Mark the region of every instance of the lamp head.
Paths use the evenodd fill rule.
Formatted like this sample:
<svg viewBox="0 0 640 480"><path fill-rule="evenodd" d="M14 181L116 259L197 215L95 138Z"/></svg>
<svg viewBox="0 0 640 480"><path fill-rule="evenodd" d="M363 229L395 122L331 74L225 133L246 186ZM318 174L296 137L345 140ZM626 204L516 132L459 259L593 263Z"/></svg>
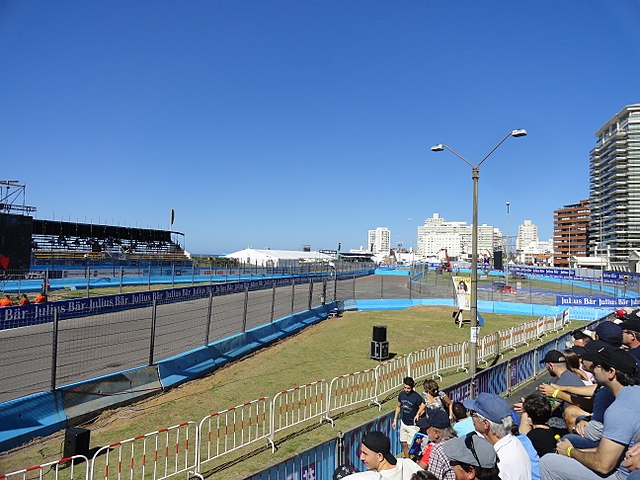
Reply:
<svg viewBox="0 0 640 480"><path fill-rule="evenodd" d="M511 135L511 136L516 137L522 137L527 135L527 131L524 129L518 129L516 130L512 130Z"/></svg>
<svg viewBox="0 0 640 480"><path fill-rule="evenodd" d="M442 144L438 144L431 147L431 151L437 152L445 150L444 149L444 145Z"/></svg>

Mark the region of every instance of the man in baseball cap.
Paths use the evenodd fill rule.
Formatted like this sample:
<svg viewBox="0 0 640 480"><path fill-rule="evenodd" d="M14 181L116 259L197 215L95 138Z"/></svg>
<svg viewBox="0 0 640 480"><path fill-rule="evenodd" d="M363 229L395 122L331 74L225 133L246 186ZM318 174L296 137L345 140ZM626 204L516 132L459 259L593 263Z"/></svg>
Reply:
<svg viewBox="0 0 640 480"><path fill-rule="evenodd" d="M635 358L638 363L640 363L640 317L634 314L627 316L620 325L622 329L622 345L627 348L629 353Z"/></svg>
<svg viewBox="0 0 640 480"><path fill-rule="evenodd" d="M502 397L491 393L481 392L475 400L468 399L463 402L464 406L470 410L476 432L480 433L484 438L492 444L500 460L499 467L501 480L532 479L532 473L531 460L522 444L511 432L513 422L509 405Z"/></svg>
<svg viewBox="0 0 640 480"><path fill-rule="evenodd" d="M562 435L567 433L568 427L564 419L565 401L557 397L556 389L563 386L568 387L576 387L584 385L582 379L572 371L568 370L566 362L566 358L563 353L557 350L549 350L539 362L545 364L548 373L554 378L553 384L554 388L550 388L550 385L544 384L539 386L539 391L547 396L552 407L552 415L547 424L554 429L555 433ZM517 404L517 409L521 411L521 404Z"/></svg>
<svg viewBox="0 0 640 480"><path fill-rule="evenodd" d="M612 322L608 321L602 321L595 329L596 339L604 341L616 347L620 347L622 344L622 328L618 325Z"/></svg>
<svg viewBox="0 0 640 480"><path fill-rule="evenodd" d="M454 473L456 480L479 478L498 478L497 457L494 449L490 442L476 434L472 432L463 437L452 439L444 443L443 448L444 453L448 457Z"/></svg>
<svg viewBox="0 0 640 480"><path fill-rule="evenodd" d="M360 459L365 465L368 470L372 470L379 473L382 479L405 480L409 480L412 474L422 469L416 463L409 459L398 459L391 453L390 440L385 434L379 431L370 431L362 438Z"/></svg>

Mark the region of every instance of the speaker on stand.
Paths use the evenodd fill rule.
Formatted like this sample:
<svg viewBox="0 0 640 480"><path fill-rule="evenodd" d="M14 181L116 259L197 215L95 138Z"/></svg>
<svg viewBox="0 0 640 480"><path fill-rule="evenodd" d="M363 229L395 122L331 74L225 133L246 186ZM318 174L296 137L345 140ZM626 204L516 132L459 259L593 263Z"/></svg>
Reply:
<svg viewBox="0 0 640 480"><path fill-rule="evenodd" d="M374 326L372 336L370 358L381 361L389 358L389 343L387 340L387 326Z"/></svg>

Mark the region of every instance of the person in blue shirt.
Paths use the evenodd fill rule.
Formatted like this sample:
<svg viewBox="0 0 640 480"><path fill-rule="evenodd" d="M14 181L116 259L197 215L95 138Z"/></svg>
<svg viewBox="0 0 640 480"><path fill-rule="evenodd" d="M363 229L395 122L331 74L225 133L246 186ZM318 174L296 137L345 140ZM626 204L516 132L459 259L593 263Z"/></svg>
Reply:
<svg viewBox="0 0 640 480"><path fill-rule="evenodd" d="M398 404L395 410L394 419L392 423L392 428L400 428L400 441L402 445L403 454L404 458L409 458L409 447L415 435L420 430L416 423L418 419L424 412L426 406L423 397L414 390L415 382L412 377L405 377L403 380L403 390L399 393L398 400Z"/></svg>

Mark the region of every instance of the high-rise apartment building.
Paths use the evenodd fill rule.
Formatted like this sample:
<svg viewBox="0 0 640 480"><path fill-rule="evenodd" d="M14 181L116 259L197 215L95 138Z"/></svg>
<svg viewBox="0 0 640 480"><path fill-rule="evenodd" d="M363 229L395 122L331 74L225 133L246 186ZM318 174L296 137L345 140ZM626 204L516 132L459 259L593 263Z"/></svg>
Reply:
<svg viewBox="0 0 640 480"><path fill-rule="evenodd" d="M579 203L566 205L562 208L554 211L553 260L553 265L557 267L570 267L570 257L588 257L588 230L590 217L589 200L581 200Z"/></svg>
<svg viewBox="0 0 640 480"><path fill-rule="evenodd" d="M416 252L418 256L423 257L437 256L446 249L449 256L464 259L470 259L472 250L472 226L464 222L448 222L440 217L438 213L434 213L432 217L425 220L424 224L417 228L417 243ZM494 241L494 227L484 224L478 226L478 256L488 255L492 257Z"/></svg>
<svg viewBox="0 0 640 480"><path fill-rule="evenodd" d="M523 250L533 243L538 243L538 229L537 225L533 224L531 220L524 220L523 224L518 226L518 232L516 242L516 250Z"/></svg>
<svg viewBox="0 0 640 480"><path fill-rule="evenodd" d="M590 153L590 189L589 204L591 215L589 226L589 252L591 256L607 256L611 262L625 262L633 250L640 250L640 104L627 105L596 132L597 143Z"/></svg>
<svg viewBox="0 0 640 480"><path fill-rule="evenodd" d="M377 227L376 229L368 231L368 243L369 251L375 254L388 255L390 254L391 240L391 234L389 229L385 227Z"/></svg>

